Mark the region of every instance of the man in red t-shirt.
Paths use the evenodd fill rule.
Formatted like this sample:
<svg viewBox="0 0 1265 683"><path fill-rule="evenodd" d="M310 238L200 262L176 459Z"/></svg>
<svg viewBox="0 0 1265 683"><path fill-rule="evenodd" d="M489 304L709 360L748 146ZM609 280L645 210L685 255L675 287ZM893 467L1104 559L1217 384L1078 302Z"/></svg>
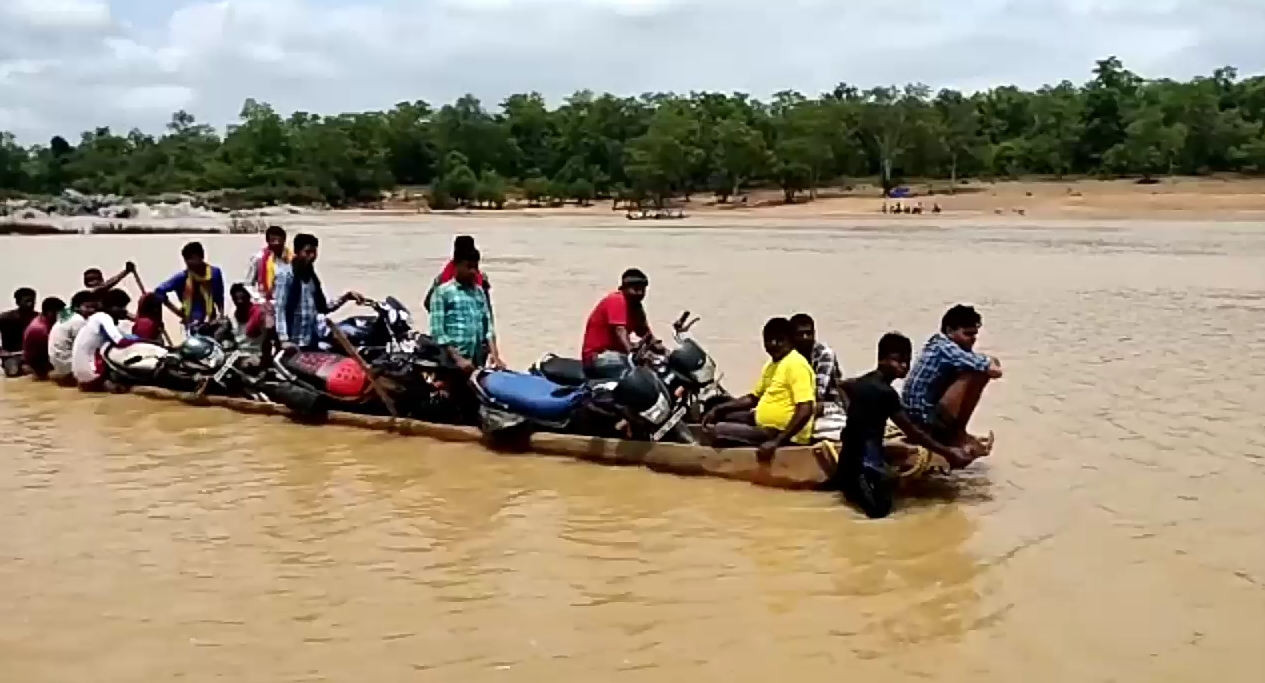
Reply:
<svg viewBox="0 0 1265 683"><path fill-rule="evenodd" d="M633 352L635 345L629 334L637 334L642 344L649 344L654 351L663 352L663 344L652 336L643 307L643 303L648 285L648 277L639 269L629 269L623 273L619 289L605 296L595 307L587 319L583 341L581 357L586 366L627 365L627 356Z"/></svg>
<svg viewBox="0 0 1265 683"><path fill-rule="evenodd" d="M55 297L49 297L42 302L41 314L30 323L23 334L23 363L36 378L46 379L52 367L49 355L49 334L61 313L65 308L65 302Z"/></svg>

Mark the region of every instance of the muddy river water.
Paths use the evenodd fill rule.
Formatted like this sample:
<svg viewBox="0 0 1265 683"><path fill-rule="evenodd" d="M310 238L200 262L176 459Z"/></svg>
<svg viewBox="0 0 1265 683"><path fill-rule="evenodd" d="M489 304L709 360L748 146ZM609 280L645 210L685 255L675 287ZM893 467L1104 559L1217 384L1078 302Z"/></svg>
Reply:
<svg viewBox="0 0 1265 683"><path fill-rule="evenodd" d="M906 501L889 521L869 522L831 497L548 459L494 455L481 449L164 404L134 397L92 397L24 382L0 382L0 680L13 682L296 681L838 681L1257 681L1265 664L1265 496L1265 233L1259 225L1128 224L1093 226L870 225L599 227L581 221L454 218L414 222L350 218L313 227L322 238L320 269L327 288L417 301L459 231L476 234L493 287L506 359L523 366L546 350L576 351L586 311L629 265L649 272L651 318L661 329L685 307L702 315L697 336L717 358L731 388L746 388L759 365L759 327L769 315L809 311L852 375L869 368L878 335L899 328L921 344L951 302L973 301L986 316L980 347L1003 358L1007 376L984 396L977 425L998 435L993 458L925 497ZM178 267L179 237L0 238L0 290L28 284L69 299L83 267L136 261L150 286ZM204 238L212 260L236 276L261 240L250 235Z"/></svg>

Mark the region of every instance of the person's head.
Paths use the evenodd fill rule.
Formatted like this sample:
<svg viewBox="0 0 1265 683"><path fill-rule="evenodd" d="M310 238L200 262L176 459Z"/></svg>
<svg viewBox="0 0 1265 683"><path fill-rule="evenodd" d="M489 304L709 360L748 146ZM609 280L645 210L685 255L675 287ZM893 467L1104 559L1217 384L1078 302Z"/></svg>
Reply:
<svg viewBox="0 0 1265 683"><path fill-rule="evenodd" d="M473 246L454 255L454 279L464 286L472 286L476 280L478 272L481 253Z"/></svg>
<svg viewBox="0 0 1265 683"><path fill-rule="evenodd" d="M779 360L788 354L793 348L793 327L788 319L781 317L776 317L768 320L763 329L763 342L766 352L775 360Z"/></svg>
<svg viewBox="0 0 1265 683"><path fill-rule="evenodd" d="M37 294L34 289L27 287L23 287L15 290L13 295L15 304L20 311L32 313L35 311Z"/></svg>
<svg viewBox="0 0 1265 683"><path fill-rule="evenodd" d="M812 317L805 313L797 313L789 319L793 330L793 342L796 349L803 355L809 358L816 343L815 328L815 323Z"/></svg>
<svg viewBox="0 0 1265 683"><path fill-rule="evenodd" d="M454 261L461 253L466 253L476 248L474 238L469 235L460 235L455 238L453 244L453 255Z"/></svg>
<svg viewBox="0 0 1265 683"><path fill-rule="evenodd" d="M162 300L156 295L151 293L147 293L140 298L137 305L137 316L147 318L152 320L161 321L163 312Z"/></svg>
<svg viewBox="0 0 1265 683"><path fill-rule="evenodd" d="M965 350L971 350L975 344L982 322L982 316L971 306L959 304L948 309L942 318L940 331Z"/></svg>
<svg viewBox="0 0 1265 683"><path fill-rule="evenodd" d="M230 288L230 296L233 302L238 309L248 309L252 303L252 298L249 292L242 283L235 283Z"/></svg>
<svg viewBox="0 0 1265 683"><path fill-rule="evenodd" d="M315 236L307 233L300 233L294 238L293 242L294 262L301 266L309 266L317 260L319 241Z"/></svg>
<svg viewBox="0 0 1265 683"><path fill-rule="evenodd" d="M283 228L277 225L270 225L265 232L265 238L267 246L271 251L278 255L283 254L286 244L287 234Z"/></svg>
<svg viewBox="0 0 1265 683"><path fill-rule="evenodd" d="M881 337L878 344L877 358L879 371L889 380L902 379L907 376L912 358L912 343L906 336L895 332L889 332Z"/></svg>
<svg viewBox="0 0 1265 683"><path fill-rule="evenodd" d="M55 297L47 297L41 304L41 315L46 321L51 322L55 321L66 307L65 302L59 298Z"/></svg>
<svg viewBox="0 0 1265 683"><path fill-rule="evenodd" d="M85 318L90 316L95 313L98 307L98 298L95 292L88 290L81 290L71 297L71 308Z"/></svg>
<svg viewBox="0 0 1265 683"><path fill-rule="evenodd" d="M103 310L117 321L126 318L128 314L128 307L131 302L131 296L124 291L119 289L114 289L107 292L103 298Z"/></svg>
<svg viewBox="0 0 1265 683"><path fill-rule="evenodd" d="M97 268L88 268L83 273L83 284L85 288L91 289L95 289L105 284L104 276L101 270Z"/></svg>
<svg viewBox="0 0 1265 683"><path fill-rule="evenodd" d="M628 301L635 304L640 304L645 298L648 286L648 278L644 272L635 268L630 268L623 272L619 289Z"/></svg>
<svg viewBox="0 0 1265 683"><path fill-rule="evenodd" d="M205 253L202 243L194 241L186 244L181 250L181 254L186 266L189 271L202 272L205 266Z"/></svg>

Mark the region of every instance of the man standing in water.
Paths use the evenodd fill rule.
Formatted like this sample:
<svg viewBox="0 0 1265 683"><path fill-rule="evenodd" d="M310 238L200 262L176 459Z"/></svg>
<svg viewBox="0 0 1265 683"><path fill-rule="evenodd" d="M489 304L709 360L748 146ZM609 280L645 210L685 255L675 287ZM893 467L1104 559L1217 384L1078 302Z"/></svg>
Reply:
<svg viewBox="0 0 1265 683"><path fill-rule="evenodd" d="M89 268L84 271L83 276L83 284L85 289L101 293L114 288L127 276L135 272L135 264L129 261L125 264L125 268L120 272L108 279L104 279L102 271L97 268Z"/></svg>
<svg viewBox="0 0 1265 683"><path fill-rule="evenodd" d="M92 315L77 333L73 344L72 365L73 374L81 390L88 391L100 391L106 388L106 376L104 364L100 357L100 353L107 343L119 344L125 337L117 325L119 321L127 318L131 298L124 290L114 289L105 293L103 297L103 310Z"/></svg>
<svg viewBox="0 0 1265 683"><path fill-rule="evenodd" d="M805 445L811 441L816 392L814 372L808 361L792 346L793 328L786 318L773 318L766 323L763 330L763 345L770 358L762 370L760 379L751 393L717 406L703 416L702 424L713 444L732 443L758 446L757 454L761 462L770 462L777 448L790 444Z"/></svg>
<svg viewBox="0 0 1265 683"><path fill-rule="evenodd" d="M327 302L321 281L313 268L318 256L318 240L313 234L297 234L294 240L294 253L289 267L279 267L276 273L273 292L277 340L285 351L316 349L319 340L320 317L335 311L348 301L363 302L363 297L357 293L348 291L332 303Z"/></svg>
<svg viewBox="0 0 1265 683"><path fill-rule="evenodd" d="M939 442L952 446L966 445L975 449L986 450L987 446L968 434L966 428L988 382L1002 377L1000 360L973 351L982 322L980 314L971 306L955 305L943 315L939 332L928 339L904 386L902 401L905 409L914 422Z"/></svg>
<svg viewBox="0 0 1265 683"><path fill-rule="evenodd" d="M48 351L52 368L50 378L59 383L69 381L73 384L72 366L74 342L78 333L98 308L98 294L90 290L82 290L74 295L71 300L71 316L58 322L53 326L49 336Z"/></svg>
<svg viewBox="0 0 1265 683"><path fill-rule="evenodd" d="M442 284L434 292L430 314L430 334L436 344L443 348L453 362L467 375L485 365L499 368L504 366L499 354L493 317L485 289L478 281L479 251L471 247L456 254L453 279Z"/></svg>
<svg viewBox="0 0 1265 683"><path fill-rule="evenodd" d="M179 315L186 329L191 330L205 322L214 322L223 314L225 301L225 289L223 276L220 269L207 263L203 246L198 242L190 242L183 247L181 252L185 265L185 269L169 278L153 290L153 294L161 299ZM171 306L168 296L173 293L178 293L182 304L179 309Z"/></svg>
<svg viewBox="0 0 1265 683"><path fill-rule="evenodd" d="M39 315L36 309L37 294L34 289L23 287L14 291L13 296L16 308L0 313L0 347L6 354L20 354L23 349L23 336L28 325Z"/></svg>
<svg viewBox="0 0 1265 683"><path fill-rule="evenodd" d="M619 288L599 301L587 318L582 345L581 358L586 368L590 370L596 369L595 376L604 376L602 370L607 368L616 369L627 367L630 363L629 358L637 346L631 335L640 336L640 343L659 353L666 352L662 342L654 337L649 327L644 307L649 278L640 269L632 268L622 274Z"/></svg>
<svg viewBox="0 0 1265 683"><path fill-rule="evenodd" d="M841 390L842 378L842 369L832 348L817 339L814 319L806 313L797 313L790 320L794 333L795 349L809 361L814 370L816 386L816 413L814 421L814 439L838 441L845 421L844 398Z"/></svg>
<svg viewBox="0 0 1265 683"><path fill-rule="evenodd" d="M246 273L245 286L257 303L272 304L277 271L290 263L293 255L286 245L287 235L284 229L276 225L268 226L265 235L265 245L261 251L251 256Z"/></svg>
<svg viewBox="0 0 1265 683"><path fill-rule="evenodd" d="M896 333L887 333L879 340L876 369L864 375L844 381L841 388L848 398L846 425L842 433L842 451L833 482L871 518L884 517L891 513L895 485L886 460L884 443L887 424L889 420L908 436L911 442L944 457L953 468L966 467L976 456L963 448L951 448L939 442L911 420L903 408L900 397L891 383L908 375L913 346L908 338Z"/></svg>
<svg viewBox="0 0 1265 683"><path fill-rule="evenodd" d="M29 372L39 379L47 379L52 369L49 353L49 338L52 327L56 324L61 313L65 308L65 301L55 297L48 297L41 303L41 313L28 326L23 335L23 362Z"/></svg>

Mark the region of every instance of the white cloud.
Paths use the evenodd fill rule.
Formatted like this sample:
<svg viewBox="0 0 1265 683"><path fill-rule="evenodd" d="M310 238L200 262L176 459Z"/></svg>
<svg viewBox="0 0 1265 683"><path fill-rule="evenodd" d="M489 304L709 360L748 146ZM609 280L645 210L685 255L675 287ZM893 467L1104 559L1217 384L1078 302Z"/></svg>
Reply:
<svg viewBox="0 0 1265 683"><path fill-rule="evenodd" d="M801 0L225 0L214 2L131 2L95 0L0 0L0 129L10 129L26 142L43 141L56 132L74 140L80 131L100 125L158 130L174 108L183 107L217 126L232 121L247 96L270 102L280 110L326 112L387 107L397 101L420 98L441 103L471 91L492 105L511 92L537 90L556 100L580 88L634 94L655 90L747 90L761 96L789 87L814 94L843 81L864 86L912 81L970 89L1010 82L1029 87L1065 79L1086 81L1094 60L1114 53L1142 75L1185 78L1230 63L1245 73L1265 72L1265 52L1259 48L1259 31L1265 24L1265 2L1253 0L908 0L904 2Z"/></svg>

